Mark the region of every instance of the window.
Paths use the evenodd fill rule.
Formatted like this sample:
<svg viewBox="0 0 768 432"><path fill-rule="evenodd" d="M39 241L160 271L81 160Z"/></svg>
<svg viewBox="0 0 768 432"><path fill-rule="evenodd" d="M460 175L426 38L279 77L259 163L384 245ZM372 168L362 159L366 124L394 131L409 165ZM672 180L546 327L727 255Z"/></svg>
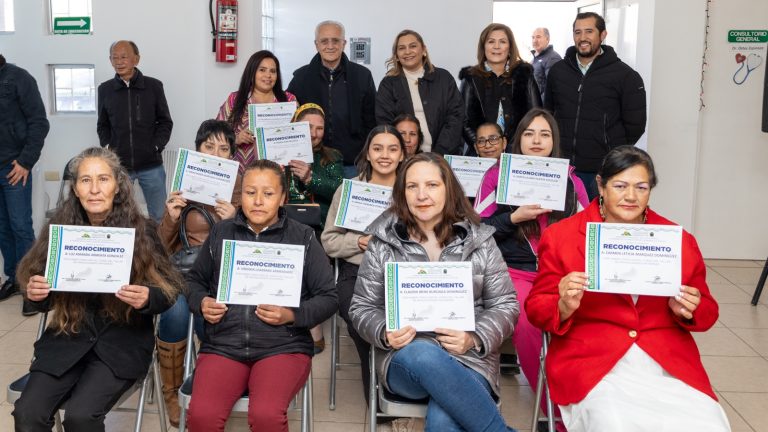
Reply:
<svg viewBox="0 0 768 432"><path fill-rule="evenodd" d="M14 14L14 4L13 0L0 0L0 33L10 33L15 31Z"/></svg>
<svg viewBox="0 0 768 432"><path fill-rule="evenodd" d="M51 69L53 81L53 113L95 113L96 109L96 96L93 65L51 65Z"/></svg>
<svg viewBox="0 0 768 432"><path fill-rule="evenodd" d="M262 0L262 49L273 51L274 49L274 0Z"/></svg>
<svg viewBox="0 0 768 432"><path fill-rule="evenodd" d="M91 34L93 30L92 19L92 0L49 0L51 33L56 34ZM72 18L71 20L66 18Z"/></svg>

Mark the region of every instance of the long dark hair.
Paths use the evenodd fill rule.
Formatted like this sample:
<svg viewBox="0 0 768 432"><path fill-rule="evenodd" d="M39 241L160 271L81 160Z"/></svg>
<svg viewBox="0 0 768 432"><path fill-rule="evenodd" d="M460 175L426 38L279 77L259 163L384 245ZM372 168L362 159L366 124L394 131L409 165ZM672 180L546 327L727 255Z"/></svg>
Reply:
<svg viewBox="0 0 768 432"><path fill-rule="evenodd" d="M404 141L399 133L394 126L384 124L374 127L368 134L365 144L356 158L355 163L358 173L362 176L362 180L366 182L370 181L372 177L372 166L367 156L373 138L380 134L390 134L396 136L403 156L405 158L407 154ZM398 162L398 169L402 167L402 162Z"/></svg>
<svg viewBox="0 0 768 432"><path fill-rule="evenodd" d="M343 156L336 150L326 146L321 143L318 152L320 155L320 164L325 167L332 163L340 160ZM313 114L319 116L325 120L325 115L323 110L319 107L314 107L302 108L306 105L302 105L297 112L299 113L295 117L294 122L302 121L307 115Z"/></svg>
<svg viewBox="0 0 768 432"><path fill-rule="evenodd" d="M542 108L533 108L526 113L519 123L513 137L511 147L511 153L516 154L522 154L521 143L521 138L524 132L537 117L542 117L549 125L552 135L553 145L552 152L548 157L561 158L563 154L560 145L560 137L558 125L555 119L550 112ZM565 207L563 211L553 211L548 214L548 224L550 225L556 222L571 216L578 211L578 201L573 183L569 178L567 185ZM517 223L520 229L516 231L516 236L520 242L525 242L527 238L539 238L541 235L541 229L537 219Z"/></svg>
<svg viewBox="0 0 768 432"><path fill-rule="evenodd" d="M69 195L51 217L50 224L58 224L87 226L91 224L79 198L74 193L79 168L83 161L90 158L102 160L110 167L118 186L111 210L101 225L107 227L131 227L135 229L135 239L130 280L132 284L158 287L168 299L174 299L183 287L184 283L180 274L171 263L157 234L156 225L145 218L141 213L133 197L133 190L129 175L121 166L118 158L112 151L94 146L83 151L70 161L67 168L73 179ZM86 318L86 306L94 297L93 293L50 293L51 307L56 311L49 325L59 333L71 334L78 333ZM19 264L17 275L19 281L24 285L32 275L40 275L44 272L49 238L49 228L47 223L35 243ZM133 322L137 317L133 307L121 301L111 294L96 294L101 304L99 314L115 322L127 324Z"/></svg>
<svg viewBox="0 0 768 432"><path fill-rule="evenodd" d="M405 225L410 236L420 242L426 240L426 235L418 226L415 219L409 210L405 195L405 187L408 170L417 163L424 162L433 164L437 166L445 186L446 193L442 219L434 228L436 238L442 247L453 238L453 224L465 220L474 225L480 224L480 219L470 204L459 181L444 158L436 153L427 152L415 155L404 162L393 186L391 212Z"/></svg>
<svg viewBox="0 0 768 432"><path fill-rule="evenodd" d="M273 59L276 65L276 80L273 89L277 102L287 102L287 97L282 85L281 73L279 59L270 51L264 49L253 54L249 59L243 72L233 106L232 112L227 120L234 128L239 125L242 117L247 108L247 102L254 87L255 83L255 75L262 61L268 58Z"/></svg>

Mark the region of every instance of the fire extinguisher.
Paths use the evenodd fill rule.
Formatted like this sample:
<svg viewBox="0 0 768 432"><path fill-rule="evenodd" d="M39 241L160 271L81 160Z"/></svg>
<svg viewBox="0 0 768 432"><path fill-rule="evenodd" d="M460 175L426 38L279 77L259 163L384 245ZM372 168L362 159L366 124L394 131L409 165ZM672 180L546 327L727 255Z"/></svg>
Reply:
<svg viewBox="0 0 768 432"><path fill-rule="evenodd" d="M214 18L213 0L210 0L209 7L212 28L213 42L213 49L217 62L223 62L232 63L237 61L237 18L238 0L216 0L215 15L215 25Z"/></svg>

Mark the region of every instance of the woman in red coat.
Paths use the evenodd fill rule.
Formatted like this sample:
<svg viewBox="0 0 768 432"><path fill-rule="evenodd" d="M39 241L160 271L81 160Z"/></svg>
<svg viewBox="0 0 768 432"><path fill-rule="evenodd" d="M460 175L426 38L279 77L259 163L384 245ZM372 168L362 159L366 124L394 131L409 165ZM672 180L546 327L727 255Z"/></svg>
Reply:
<svg viewBox="0 0 768 432"><path fill-rule="evenodd" d="M597 179L600 196L585 210L548 228L543 234L539 248L539 272L525 306L530 323L552 334L546 369L552 400L560 406L564 422L569 432L588 431L730 431L728 421L714 394L691 332L708 330L718 319L718 305L710 293L705 280L705 265L694 237L683 230L682 245L682 284L679 294L673 297L600 293L587 291L591 276L585 273L585 232L587 222L629 223L675 225L648 208L651 189L656 185L656 178L651 158L645 151L631 146L622 146L612 150L605 158Z"/></svg>

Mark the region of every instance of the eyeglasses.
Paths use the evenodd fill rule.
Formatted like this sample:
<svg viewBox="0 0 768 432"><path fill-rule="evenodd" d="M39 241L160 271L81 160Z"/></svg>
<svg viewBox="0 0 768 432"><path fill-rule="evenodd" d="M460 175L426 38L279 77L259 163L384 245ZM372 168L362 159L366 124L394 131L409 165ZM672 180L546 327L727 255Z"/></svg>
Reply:
<svg viewBox="0 0 768 432"><path fill-rule="evenodd" d="M498 145L501 141L502 137L496 135L492 135L486 138L480 138L476 139L476 145L479 147L483 147L494 146Z"/></svg>
<svg viewBox="0 0 768 432"><path fill-rule="evenodd" d="M341 44L344 40L337 38L325 38L318 40L317 43L322 46L337 45Z"/></svg>

